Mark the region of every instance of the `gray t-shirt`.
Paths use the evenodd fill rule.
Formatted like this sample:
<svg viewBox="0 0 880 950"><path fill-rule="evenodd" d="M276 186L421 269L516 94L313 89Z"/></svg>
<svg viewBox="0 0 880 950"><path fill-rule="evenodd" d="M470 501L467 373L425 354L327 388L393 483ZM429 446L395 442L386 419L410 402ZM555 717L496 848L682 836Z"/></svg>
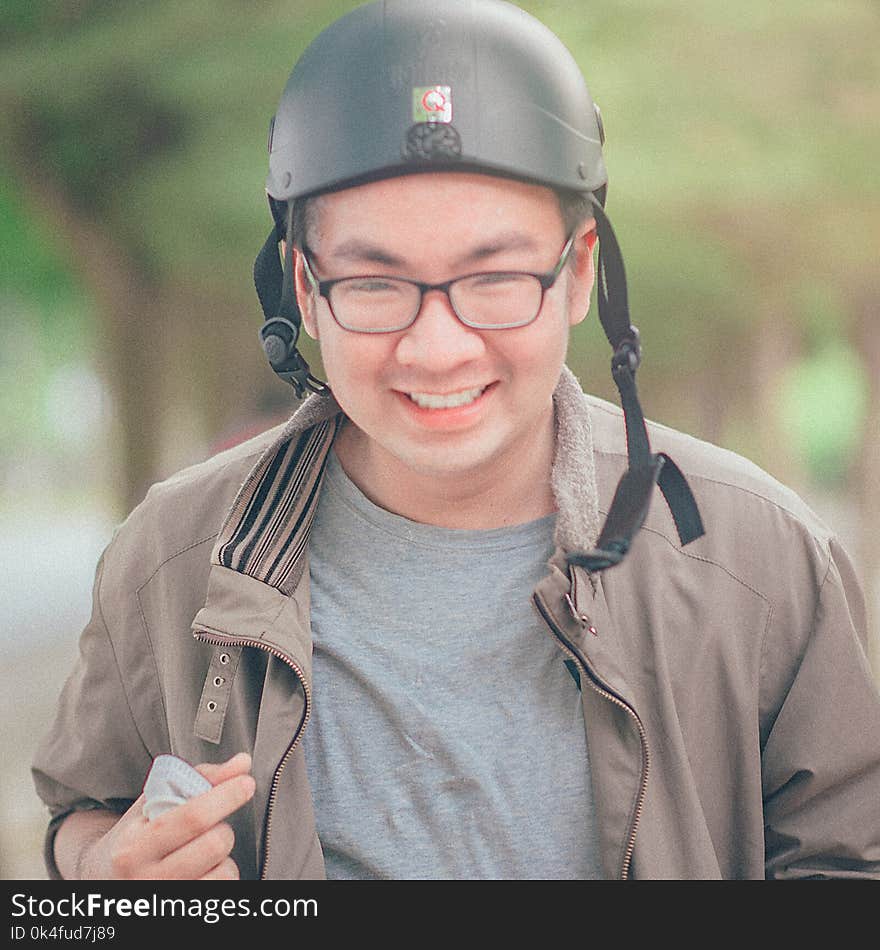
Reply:
<svg viewBox="0 0 880 950"><path fill-rule="evenodd" d="M329 878L445 879L579 879L600 877L583 713L578 688L532 602L531 593L553 551L554 515L506 529L460 530L423 525L393 514L371 503L349 479L332 451L310 542L313 638L313 709L303 742Z"/></svg>

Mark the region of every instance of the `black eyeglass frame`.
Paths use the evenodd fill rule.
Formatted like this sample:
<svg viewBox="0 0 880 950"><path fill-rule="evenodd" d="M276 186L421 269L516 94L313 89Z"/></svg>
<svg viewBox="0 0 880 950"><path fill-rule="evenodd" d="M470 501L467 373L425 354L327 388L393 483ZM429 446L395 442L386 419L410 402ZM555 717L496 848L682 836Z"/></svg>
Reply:
<svg viewBox="0 0 880 950"><path fill-rule="evenodd" d="M319 295L327 300L328 307L336 323L343 329L349 332L370 334L400 332L413 325L422 311L425 293L436 290L445 294L453 311L460 322L469 328L481 330L495 330L519 328L527 326L536 320L543 307L545 293L554 285L566 264L574 244L576 232L572 232L565 243L558 261L551 271L544 273L537 273L525 271L491 271L470 273L442 283L432 284L394 275L362 274L324 280L317 280L310 260L311 250L307 247L303 247L304 270L307 278ZM340 320L334 311L330 297L330 292L334 286L345 281L371 279L393 280L415 286L420 292L418 305L409 321L403 325L391 328L362 329L348 326ZM485 325L471 321L459 313L449 292L454 284L477 277L509 276L533 277L539 282L541 289L541 299L534 315L527 320L510 323Z"/></svg>

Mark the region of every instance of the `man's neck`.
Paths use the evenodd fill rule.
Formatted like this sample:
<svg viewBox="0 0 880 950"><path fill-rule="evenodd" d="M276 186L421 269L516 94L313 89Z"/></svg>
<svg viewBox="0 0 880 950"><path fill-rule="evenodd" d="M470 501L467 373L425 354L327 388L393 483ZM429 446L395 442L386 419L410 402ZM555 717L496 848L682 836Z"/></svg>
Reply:
<svg viewBox="0 0 880 950"><path fill-rule="evenodd" d="M371 502L391 512L420 523L458 529L485 530L529 522L554 512L556 508L550 478L555 448L555 423L551 412L540 432L536 432L527 447L520 446L517 452L489 460L477 470L441 474L416 471L385 451L348 421L333 445L344 471Z"/></svg>

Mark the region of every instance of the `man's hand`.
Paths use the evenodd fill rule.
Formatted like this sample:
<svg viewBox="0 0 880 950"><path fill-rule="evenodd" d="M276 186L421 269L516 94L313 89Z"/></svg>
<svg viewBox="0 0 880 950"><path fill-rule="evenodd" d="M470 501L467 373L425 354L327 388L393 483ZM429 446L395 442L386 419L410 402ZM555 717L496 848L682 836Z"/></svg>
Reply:
<svg viewBox="0 0 880 950"><path fill-rule="evenodd" d="M255 790L255 782L250 774L251 758L247 753L240 753L223 764L197 766L197 770L213 784L212 789L148 821L143 814L143 795L105 832L83 846L76 864L76 877L82 879L201 879L205 880L238 879L240 870L230 856L234 842L234 831L224 819L250 800ZM63 824L62 829L77 815L73 815Z"/></svg>

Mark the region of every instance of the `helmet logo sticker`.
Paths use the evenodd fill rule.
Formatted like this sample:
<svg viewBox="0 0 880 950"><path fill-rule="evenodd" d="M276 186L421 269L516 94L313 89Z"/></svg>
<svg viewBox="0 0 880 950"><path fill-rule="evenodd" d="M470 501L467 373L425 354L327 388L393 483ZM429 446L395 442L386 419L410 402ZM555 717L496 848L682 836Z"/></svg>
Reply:
<svg viewBox="0 0 880 950"><path fill-rule="evenodd" d="M452 123L452 101L451 86L435 85L428 87L414 87L412 100L413 108L413 122Z"/></svg>

